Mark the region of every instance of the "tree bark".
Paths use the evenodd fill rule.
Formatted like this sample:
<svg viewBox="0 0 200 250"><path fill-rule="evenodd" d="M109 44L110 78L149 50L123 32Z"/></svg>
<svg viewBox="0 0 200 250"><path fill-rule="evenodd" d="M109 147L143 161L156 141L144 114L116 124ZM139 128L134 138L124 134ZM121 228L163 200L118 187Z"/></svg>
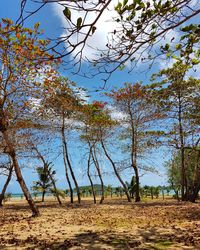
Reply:
<svg viewBox="0 0 200 250"><path fill-rule="evenodd" d="M12 143L12 142L9 137L7 129L2 131L3 137L8 148L8 153L10 156L12 160L13 166L17 177L17 181L19 182L21 188L26 199L29 204L30 208L32 212L32 216L39 216L39 211L33 199L32 198L31 194L28 189L22 175L21 171L17 158L15 149Z"/></svg>
<svg viewBox="0 0 200 250"><path fill-rule="evenodd" d="M153 190L153 188L150 188L151 198L152 199L154 199Z"/></svg>
<svg viewBox="0 0 200 250"><path fill-rule="evenodd" d="M3 206L3 202L5 195L6 190L10 181L12 177L13 167L13 165L11 165L9 171L6 181L3 187L2 191L0 195L0 206Z"/></svg>
<svg viewBox="0 0 200 250"><path fill-rule="evenodd" d="M185 162L185 157L184 140L184 133L182 123L182 109L181 96L179 92L178 97L178 114L179 132L181 148L181 200L183 201L187 199L186 194L187 196L187 183L186 179Z"/></svg>
<svg viewBox="0 0 200 250"><path fill-rule="evenodd" d="M78 203L81 203L81 196L79 187L74 173L72 167L71 162L69 158L67 144L65 137L65 133L64 118L64 114L63 117L61 132L62 138L64 148L65 158L66 156L66 161L68 165L70 172L76 188L78 200Z"/></svg>
<svg viewBox="0 0 200 250"><path fill-rule="evenodd" d="M103 140L101 140L101 145L105 154L107 158L110 162L113 168L115 174L118 179L123 187L125 191L125 193L127 197L128 202L131 202L131 199L127 188L125 183L123 181L121 177L118 172L114 162L109 155L107 151L103 142Z"/></svg>
<svg viewBox="0 0 200 250"><path fill-rule="evenodd" d="M70 203L73 203L73 190L70 179L69 178L67 164L65 155L64 146L63 144L63 159L65 168L65 172L66 180L67 180L70 192Z"/></svg>
<svg viewBox="0 0 200 250"><path fill-rule="evenodd" d="M164 191L162 187L161 191L162 193L162 199L164 200L165 199L164 195Z"/></svg>
<svg viewBox="0 0 200 250"><path fill-rule="evenodd" d="M90 175L90 168L91 154L91 149L90 147L89 157L88 158L88 162L87 175L89 179L92 191L94 202L95 205L96 203L96 196L93 183L92 179Z"/></svg>
<svg viewBox="0 0 200 250"><path fill-rule="evenodd" d="M129 112L131 123L131 156L131 161L133 169L135 173L135 202L140 202L141 198L140 197L140 189L139 178L139 174L137 164L137 134L133 121L133 116L130 105L129 103L128 110L129 108Z"/></svg>
<svg viewBox="0 0 200 250"><path fill-rule="evenodd" d="M54 188L56 197L59 204L60 206L62 203L60 197L58 193L57 188L55 182L55 181L52 176L49 170L48 173Z"/></svg>
<svg viewBox="0 0 200 250"><path fill-rule="evenodd" d="M42 193L42 202L44 202L45 192L46 194L45 189Z"/></svg>
<svg viewBox="0 0 200 250"><path fill-rule="evenodd" d="M200 150L198 150L197 154L197 158L195 167L193 175L192 188L192 192L189 197L189 201L194 203L198 197L198 194L200 190L200 164L199 166L200 162Z"/></svg>
<svg viewBox="0 0 200 250"><path fill-rule="evenodd" d="M141 198L140 197L140 192L139 179L139 175L137 166L133 165L133 166L135 173L136 186L134 187L136 187L135 190L135 202L140 202Z"/></svg>
<svg viewBox="0 0 200 250"><path fill-rule="evenodd" d="M95 145L93 148L93 151L91 152L93 160L94 163L97 170L98 175L100 180L101 186L101 195L100 204L102 204L104 200L104 184L100 168L98 160L96 156L96 154Z"/></svg>

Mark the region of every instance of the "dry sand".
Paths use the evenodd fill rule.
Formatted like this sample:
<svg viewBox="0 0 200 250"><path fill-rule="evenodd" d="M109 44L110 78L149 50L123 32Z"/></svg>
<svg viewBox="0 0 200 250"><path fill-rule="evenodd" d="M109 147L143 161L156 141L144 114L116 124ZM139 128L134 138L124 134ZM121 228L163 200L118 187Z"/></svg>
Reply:
<svg viewBox="0 0 200 250"><path fill-rule="evenodd" d="M66 202L60 207L53 198L49 197L45 203L37 202L42 216L36 218L32 218L29 208L24 200L17 199L7 202L0 210L0 249L68 249L72 250L83 249L99 250L120 249L155 249L159 250L168 249L200 249L200 204L179 203L174 201L158 201L156 200L145 203L135 204L134 203L128 204L125 200L113 199L106 199L103 205L96 205L92 204L92 200L83 200L81 205L76 203L72 205Z"/></svg>

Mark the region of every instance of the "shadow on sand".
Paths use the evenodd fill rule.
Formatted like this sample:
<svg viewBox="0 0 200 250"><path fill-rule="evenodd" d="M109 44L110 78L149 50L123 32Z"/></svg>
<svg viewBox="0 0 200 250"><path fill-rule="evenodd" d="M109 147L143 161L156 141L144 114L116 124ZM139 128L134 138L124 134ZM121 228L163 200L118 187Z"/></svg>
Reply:
<svg viewBox="0 0 200 250"><path fill-rule="evenodd" d="M138 229L136 233L133 235L124 232L118 233L111 231L107 231L96 232L90 231L84 232L77 234L73 237L60 240L53 240L55 241L47 240L42 240L37 237L30 237L30 236L23 240L12 237L8 239L0 238L0 249L10 250L11 249L21 249L32 250L36 249L41 250L46 250L50 249L55 250L67 250L65 249L74 250L128 250L132 249L145 250L151 250L168 249L169 247L173 247L170 249L182 249L183 244L188 249L199 249L197 246L198 243L191 240L186 240L185 236L179 237L169 232L161 232L155 228L152 227L148 229Z"/></svg>

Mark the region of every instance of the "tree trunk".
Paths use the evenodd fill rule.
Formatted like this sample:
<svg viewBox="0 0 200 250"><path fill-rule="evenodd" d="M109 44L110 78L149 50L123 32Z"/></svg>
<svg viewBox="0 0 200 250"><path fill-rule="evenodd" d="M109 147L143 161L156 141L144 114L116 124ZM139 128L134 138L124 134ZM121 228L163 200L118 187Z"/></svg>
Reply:
<svg viewBox="0 0 200 250"><path fill-rule="evenodd" d="M164 189L163 188L161 189L163 201L165 199L164 194Z"/></svg>
<svg viewBox="0 0 200 250"><path fill-rule="evenodd" d="M151 195L151 199L154 199L153 193L153 189L151 187L150 189Z"/></svg>
<svg viewBox="0 0 200 250"><path fill-rule="evenodd" d="M63 204L62 203L59 195L57 189L55 182L50 172L48 170L48 173L54 188L56 197L58 201L59 205Z"/></svg>
<svg viewBox="0 0 200 250"><path fill-rule="evenodd" d="M134 120L133 115L132 113L130 103L128 107L129 111L130 118L131 124L131 157L131 161L133 169L135 173L135 202L140 202L141 199L140 196L139 177L139 176L137 164L137 131L134 125Z"/></svg>
<svg viewBox="0 0 200 250"><path fill-rule="evenodd" d="M125 183L123 181L118 172L114 162L109 155L107 151L103 142L103 140L101 140L101 144L104 152L107 158L110 162L113 168L115 174L118 179L123 187L125 191L125 193L127 197L128 202L131 202L131 199L127 188Z"/></svg>
<svg viewBox="0 0 200 250"><path fill-rule="evenodd" d="M29 204L33 216L39 216L39 211L36 205L35 204L34 200L33 200L29 191L23 178L19 164L17 159L15 150L13 145L9 137L7 130L3 130L2 132L3 136L4 139L8 148L8 153L10 156L12 160L13 166L17 177L17 181L19 182L21 188L26 199Z"/></svg>
<svg viewBox="0 0 200 250"><path fill-rule="evenodd" d="M175 187L173 182L171 179L171 186L175 193L176 198L179 202L180 201L179 192Z"/></svg>
<svg viewBox="0 0 200 250"><path fill-rule="evenodd" d="M100 204L102 204L104 199L104 184L100 168L96 154L95 146L92 148L95 149L91 152L94 163L97 170L98 175L100 180L101 186L101 195Z"/></svg>
<svg viewBox="0 0 200 250"><path fill-rule="evenodd" d="M141 198L140 197L140 189L139 178L139 174L137 164L137 152L135 144L135 142L136 144L135 139L132 140L135 141L131 143L133 143L132 147L131 158L132 166L134 170L135 174L135 202L140 202Z"/></svg>
<svg viewBox="0 0 200 250"><path fill-rule="evenodd" d="M178 114L179 132L181 148L181 199L182 201L186 200L186 196L188 192L187 189L186 173L185 166L185 157L184 140L184 133L182 123L182 109L181 96L179 92L178 97Z"/></svg>
<svg viewBox="0 0 200 250"><path fill-rule="evenodd" d="M68 153L67 144L65 138L64 127L62 130L62 137L64 149L65 157L66 157L66 161L68 165L72 178L74 182L74 186L75 185L78 198L78 203L81 203L81 195L80 190L78 184L78 183L74 174L74 171L73 171L71 163L69 157Z"/></svg>
<svg viewBox="0 0 200 250"><path fill-rule="evenodd" d="M13 165L11 165L9 171L6 181L3 187L2 191L0 195L0 206L3 206L3 202L5 195L6 190L10 181L12 177L13 167Z"/></svg>
<svg viewBox="0 0 200 250"><path fill-rule="evenodd" d="M187 201L189 201L195 203L197 198L198 198L198 196L200 189L200 185L198 182L198 184L192 187L191 188L188 193L187 197Z"/></svg>
<svg viewBox="0 0 200 250"><path fill-rule="evenodd" d="M49 170L49 165L47 161L46 163L46 161L42 155L37 148L38 147L33 147L33 148L37 153L39 157L42 161L44 166L44 171L46 174L47 172L50 178L55 191L55 194L59 204L61 205L62 203L60 199L59 194L58 194L56 185L54 180Z"/></svg>
<svg viewBox="0 0 200 250"><path fill-rule="evenodd" d="M69 158L67 144L65 137L65 133L64 129L65 131L64 120L64 114L63 116L62 127L61 131L62 139L64 148L65 158L66 156L66 161L68 165L70 172L76 188L78 199L78 203L81 203L81 196L79 187L75 176L73 171L71 163Z"/></svg>
<svg viewBox="0 0 200 250"><path fill-rule="evenodd" d="M70 179L69 178L67 164L65 155L64 146L63 144L63 157L65 169L65 173L66 179L67 180L70 192L70 203L73 203L73 190Z"/></svg>
<svg viewBox="0 0 200 250"><path fill-rule="evenodd" d="M96 196L93 183L92 179L90 175L90 168L91 154L91 149L90 147L90 151L88 159L88 164L87 173L90 183L92 191L94 202L95 205L96 203Z"/></svg>
<svg viewBox="0 0 200 250"><path fill-rule="evenodd" d="M198 194L200 190L200 165L199 167L200 159L200 149L197 153L197 158L195 167L193 175L192 186L192 190L190 196L188 198L189 201L194 203L198 197Z"/></svg>
<svg viewBox="0 0 200 250"><path fill-rule="evenodd" d="M134 168L135 176L135 182L136 180L135 185L135 202L140 202L141 198L140 199L140 194L139 179L139 175L137 166L134 165L133 168Z"/></svg>
<svg viewBox="0 0 200 250"><path fill-rule="evenodd" d="M42 193L42 202L44 202L45 192L46 194L45 189Z"/></svg>

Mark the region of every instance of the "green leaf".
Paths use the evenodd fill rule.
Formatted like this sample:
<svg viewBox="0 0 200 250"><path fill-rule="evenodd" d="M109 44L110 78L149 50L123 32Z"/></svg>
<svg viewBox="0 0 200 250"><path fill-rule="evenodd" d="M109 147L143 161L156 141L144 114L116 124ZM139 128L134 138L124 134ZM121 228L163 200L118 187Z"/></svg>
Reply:
<svg viewBox="0 0 200 250"><path fill-rule="evenodd" d="M156 24L152 24L152 29L156 29L157 27L157 25Z"/></svg>
<svg viewBox="0 0 200 250"><path fill-rule="evenodd" d="M67 19L71 21L71 12L69 8L67 7L65 7L65 10L64 8L63 13Z"/></svg>
<svg viewBox="0 0 200 250"><path fill-rule="evenodd" d="M180 44L178 44L175 46L177 50L181 49L182 47L182 45Z"/></svg>
<svg viewBox="0 0 200 250"><path fill-rule="evenodd" d="M172 55L171 54L169 51L166 55L167 59L168 58Z"/></svg>
<svg viewBox="0 0 200 250"><path fill-rule="evenodd" d="M167 43L164 48L165 51L168 51L170 47L171 46Z"/></svg>
<svg viewBox="0 0 200 250"><path fill-rule="evenodd" d="M94 26L92 26L92 34L94 34L94 32L95 32L97 28Z"/></svg>
<svg viewBox="0 0 200 250"><path fill-rule="evenodd" d="M34 28L36 29L40 26L40 22L38 22L34 24Z"/></svg>
<svg viewBox="0 0 200 250"><path fill-rule="evenodd" d="M142 24L139 24L137 27L137 31L141 29L142 29Z"/></svg>
<svg viewBox="0 0 200 250"><path fill-rule="evenodd" d="M200 60L199 60L195 58L192 59L192 64L195 65L199 64L200 62Z"/></svg>
<svg viewBox="0 0 200 250"><path fill-rule="evenodd" d="M125 69L125 65L123 64L117 68L121 71Z"/></svg>
<svg viewBox="0 0 200 250"><path fill-rule="evenodd" d="M78 30L80 30L82 22L82 18L80 16L77 20L77 24L76 25Z"/></svg>
<svg viewBox="0 0 200 250"><path fill-rule="evenodd" d="M128 2L128 0L124 0L123 2L123 6L125 6Z"/></svg>

